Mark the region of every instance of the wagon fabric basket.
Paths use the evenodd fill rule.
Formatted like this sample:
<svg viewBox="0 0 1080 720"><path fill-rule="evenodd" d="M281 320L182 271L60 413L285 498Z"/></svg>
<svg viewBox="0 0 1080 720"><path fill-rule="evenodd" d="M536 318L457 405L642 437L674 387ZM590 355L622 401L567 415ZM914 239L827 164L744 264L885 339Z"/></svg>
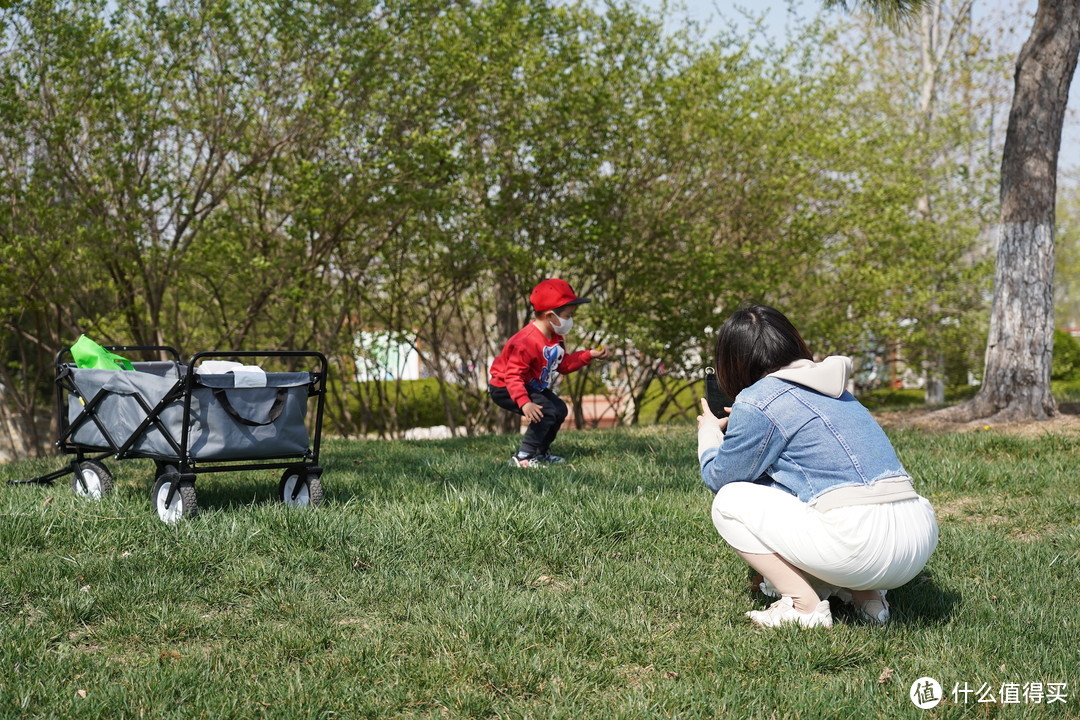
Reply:
<svg viewBox="0 0 1080 720"><path fill-rule="evenodd" d="M327 373L326 358L314 351L211 351L195 354L187 364L181 363L177 351L169 346L112 346L105 350L151 354L173 359L132 362L131 370L80 368L68 360L70 347L57 354L57 411L60 429L57 445L61 452L75 455L69 467L44 476L11 482L48 484L70 471L73 489L82 496L97 499L111 492L115 482L101 460L111 453L116 459L151 458L156 462L156 482L150 496L162 520L170 523L197 513L194 485L198 473L276 468L285 470L278 485L279 500L294 506L315 506L323 499L318 462ZM290 370L305 364L313 367L307 371L267 372L255 365L241 365L236 358L274 359ZM315 400L315 413L311 416L308 404ZM209 361L213 358L230 358L229 362Z"/></svg>
<svg viewBox="0 0 1080 720"><path fill-rule="evenodd" d="M305 421L310 378L308 373L266 373L266 387L234 387L234 374L206 374L195 372L191 394L187 444L189 461L248 459L301 455L308 451L309 439ZM134 363L135 370L126 372L94 369L72 369L72 381L83 397L93 398L103 391L105 395L97 407L96 415L114 438L131 439L147 416L139 399L155 408L174 388L181 372L188 372L187 366L174 366L163 375L147 372L144 363ZM184 397L176 397L157 413L160 424L152 424L134 438L130 449L133 453L152 457L175 455L172 440L179 444L183 436ZM81 422L71 439L89 449L110 450L110 444L97 423ZM68 423L74 423L83 411L80 398L72 393L68 398Z"/></svg>

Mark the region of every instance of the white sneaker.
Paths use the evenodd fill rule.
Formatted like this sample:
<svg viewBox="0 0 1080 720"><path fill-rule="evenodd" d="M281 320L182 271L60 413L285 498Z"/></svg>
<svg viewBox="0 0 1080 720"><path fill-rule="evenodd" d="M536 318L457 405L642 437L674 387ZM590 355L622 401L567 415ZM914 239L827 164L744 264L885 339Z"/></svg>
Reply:
<svg viewBox="0 0 1080 720"><path fill-rule="evenodd" d="M855 606L856 614L862 619L873 624L880 625L884 625L888 623L891 617L889 605L886 599L884 590L877 590L878 597L870 600L863 604Z"/></svg>
<svg viewBox="0 0 1080 720"><path fill-rule="evenodd" d="M535 458L520 458L516 456L511 456L509 463L511 467L524 468L536 468L541 467L542 464Z"/></svg>
<svg viewBox="0 0 1080 720"><path fill-rule="evenodd" d="M852 603L851 592L843 588L837 588L832 586L818 585L811 583L817 593L820 600L826 600L834 596L844 603ZM781 594L779 590L775 588L769 580L763 578L758 586L761 593L767 597L774 598L780 598Z"/></svg>
<svg viewBox="0 0 1080 720"><path fill-rule="evenodd" d="M781 593L772 584L768 579L763 578L759 586L760 591L767 597L774 598L781 598Z"/></svg>
<svg viewBox="0 0 1080 720"><path fill-rule="evenodd" d="M790 596L784 596L764 611L749 611L745 613L753 623L761 627L776 627L786 624L798 624L804 627L832 627L832 617L828 600L821 601L811 613L802 613L797 611Z"/></svg>

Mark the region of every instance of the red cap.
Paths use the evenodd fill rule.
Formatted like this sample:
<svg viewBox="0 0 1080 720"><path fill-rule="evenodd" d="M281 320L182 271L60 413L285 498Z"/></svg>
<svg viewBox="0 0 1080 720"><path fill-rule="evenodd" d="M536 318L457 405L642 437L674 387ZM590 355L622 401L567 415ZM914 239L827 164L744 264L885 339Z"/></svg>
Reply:
<svg viewBox="0 0 1080 720"><path fill-rule="evenodd" d="M590 302L589 298L581 298L576 295L571 287L566 281L555 278L550 278L542 281L533 289L530 295L530 301L535 311L543 312L571 305Z"/></svg>

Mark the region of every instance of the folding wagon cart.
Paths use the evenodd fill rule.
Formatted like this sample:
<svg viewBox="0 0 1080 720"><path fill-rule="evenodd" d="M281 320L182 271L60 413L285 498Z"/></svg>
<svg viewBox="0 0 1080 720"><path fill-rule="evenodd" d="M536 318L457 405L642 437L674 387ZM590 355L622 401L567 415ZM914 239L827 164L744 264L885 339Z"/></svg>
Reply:
<svg viewBox="0 0 1080 720"><path fill-rule="evenodd" d="M170 358L168 360L134 361L132 370L79 368L71 360L70 346L57 353L56 398L59 427L58 449L74 456L70 464L48 475L12 482L49 484L70 472L73 490L80 496L96 500L111 492L115 482L102 460L111 454L115 459L150 458L157 464L151 500L161 520L170 524L198 514L195 481L200 473L278 469L284 470L278 486L278 498L289 506L317 506L323 498L319 452L328 363L321 353L309 351L211 351L196 353L185 366L176 350L167 346L110 346L106 350ZM220 361L244 359L308 359L311 369L300 372L265 372L257 366ZM312 400L316 407L311 437L305 419Z"/></svg>

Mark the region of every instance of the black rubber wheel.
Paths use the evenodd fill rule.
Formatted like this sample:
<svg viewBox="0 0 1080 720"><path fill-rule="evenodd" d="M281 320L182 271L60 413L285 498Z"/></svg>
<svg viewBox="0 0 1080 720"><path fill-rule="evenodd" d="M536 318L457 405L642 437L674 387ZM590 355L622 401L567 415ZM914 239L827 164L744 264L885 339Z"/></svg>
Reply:
<svg viewBox="0 0 1080 720"><path fill-rule="evenodd" d="M172 524L195 517L198 513L197 499L194 484L188 481L180 481L180 473L166 472L158 477L151 492L151 501L160 519L167 524ZM167 502L169 493L175 488L171 502Z"/></svg>
<svg viewBox="0 0 1080 720"><path fill-rule="evenodd" d="M114 487L114 478L105 466L98 461L88 460L78 464L78 471L72 475L72 489L78 496L95 500L99 500L113 491Z"/></svg>
<svg viewBox="0 0 1080 720"><path fill-rule="evenodd" d="M323 491L318 473L308 473L305 469L289 468L284 473L279 483L278 492L278 497L285 505L293 507L311 507L318 506L323 501Z"/></svg>

